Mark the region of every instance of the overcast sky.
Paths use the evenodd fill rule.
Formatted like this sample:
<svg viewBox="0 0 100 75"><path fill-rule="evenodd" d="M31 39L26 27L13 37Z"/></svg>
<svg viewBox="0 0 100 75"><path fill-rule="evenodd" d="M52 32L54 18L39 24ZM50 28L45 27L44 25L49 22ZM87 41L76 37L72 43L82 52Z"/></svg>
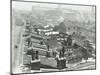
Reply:
<svg viewBox="0 0 100 75"><path fill-rule="evenodd" d="M22 2L14 1L13 0L12 5L13 8L23 10L23 9L26 10L31 10L32 8L32 6L36 6L45 7L53 8L57 8L58 4L51 4L45 3L41 3L27 2ZM62 8L70 9L75 10L81 10L90 11L95 8L90 6L86 6L72 5L64 5L60 4Z"/></svg>

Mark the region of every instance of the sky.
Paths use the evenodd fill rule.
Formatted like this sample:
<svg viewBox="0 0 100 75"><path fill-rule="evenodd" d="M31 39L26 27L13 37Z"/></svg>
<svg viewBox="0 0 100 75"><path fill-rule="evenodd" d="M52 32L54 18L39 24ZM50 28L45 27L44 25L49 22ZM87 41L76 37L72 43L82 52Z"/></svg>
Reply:
<svg viewBox="0 0 100 75"><path fill-rule="evenodd" d="M37 6L44 7L53 8L57 8L58 4L52 4L44 3L40 3L28 2L24 2L12 1L12 8L16 9L25 10L31 10L32 8L32 6ZM68 4L64 5L60 4L61 7L63 8L75 10L79 10L90 11L94 9L96 8L90 6L86 6L72 5L66 5Z"/></svg>

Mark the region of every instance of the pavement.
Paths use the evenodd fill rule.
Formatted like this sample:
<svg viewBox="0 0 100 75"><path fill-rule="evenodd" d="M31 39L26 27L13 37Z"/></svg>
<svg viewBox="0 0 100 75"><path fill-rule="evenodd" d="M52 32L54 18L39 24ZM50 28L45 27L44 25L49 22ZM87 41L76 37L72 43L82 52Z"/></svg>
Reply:
<svg viewBox="0 0 100 75"><path fill-rule="evenodd" d="M60 70L56 68L52 68L46 67L47 68L43 67L39 69L41 70L31 70L27 67L23 66L19 66L19 68L18 68L16 73L20 73L18 72L23 73L34 73L43 72L47 72L60 71L68 71L81 70L92 70L96 68L95 61L93 59L92 61L88 60L87 62L81 63L70 64L66 64L66 68Z"/></svg>
<svg viewBox="0 0 100 75"><path fill-rule="evenodd" d="M74 66L69 68L69 70L78 70L91 69L95 69L96 67L95 62L87 62L83 63L80 63Z"/></svg>

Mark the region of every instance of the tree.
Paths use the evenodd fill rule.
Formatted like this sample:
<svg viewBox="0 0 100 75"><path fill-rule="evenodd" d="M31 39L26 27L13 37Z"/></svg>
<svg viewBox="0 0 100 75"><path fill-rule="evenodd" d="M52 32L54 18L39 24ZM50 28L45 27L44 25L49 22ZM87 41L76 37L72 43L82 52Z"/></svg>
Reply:
<svg viewBox="0 0 100 75"><path fill-rule="evenodd" d="M88 49L82 48L80 50L82 55L82 59L83 57L86 61L86 63L90 55L87 50Z"/></svg>
<svg viewBox="0 0 100 75"><path fill-rule="evenodd" d="M66 27L64 23L65 22L61 22L59 25L54 27L53 29L54 31L58 31L64 33L66 32Z"/></svg>

